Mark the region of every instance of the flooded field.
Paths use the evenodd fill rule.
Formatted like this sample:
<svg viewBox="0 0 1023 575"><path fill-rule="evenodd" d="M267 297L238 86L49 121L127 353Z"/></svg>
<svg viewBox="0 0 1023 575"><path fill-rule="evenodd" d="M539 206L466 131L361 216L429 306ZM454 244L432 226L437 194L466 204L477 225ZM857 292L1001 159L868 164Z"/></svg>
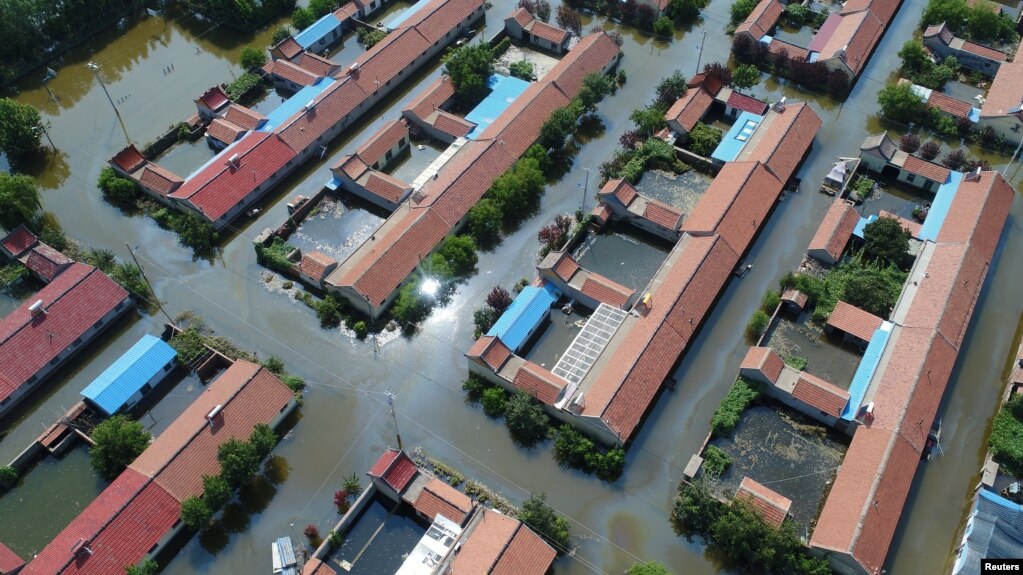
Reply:
<svg viewBox="0 0 1023 575"><path fill-rule="evenodd" d="M639 193L680 209L687 214L691 212L713 180L712 177L695 170L691 170L682 174L676 174L660 170L652 170L643 174L642 178L635 187Z"/></svg>
<svg viewBox="0 0 1023 575"><path fill-rule="evenodd" d="M713 485L716 491L729 497L733 495L744 477L749 477L793 501L789 516L797 523L797 533L803 535L810 532L847 449L844 438L828 433L826 429L777 404L753 406L746 411L731 438L715 438L711 443L729 454L734 462Z"/></svg>
<svg viewBox="0 0 1023 575"><path fill-rule="evenodd" d="M305 253L312 251L321 251L341 262L350 255L377 229L384 218L379 209L359 199L349 195L336 196L328 194L288 239L288 243L300 249Z"/></svg>
<svg viewBox="0 0 1023 575"><path fill-rule="evenodd" d="M784 358L791 357L803 358L807 360L805 371L822 378L840 388L848 389L862 357L862 353L857 346L843 342L842 338L826 333L819 327L808 320L809 314L803 314L797 321L784 317L779 317L769 331L764 339L763 345L772 349Z"/></svg>
<svg viewBox="0 0 1023 575"><path fill-rule="evenodd" d="M573 258L584 268L602 275L635 291L640 291L647 285L672 247L662 240L624 223L616 222L606 226L599 234L589 231L572 253Z"/></svg>

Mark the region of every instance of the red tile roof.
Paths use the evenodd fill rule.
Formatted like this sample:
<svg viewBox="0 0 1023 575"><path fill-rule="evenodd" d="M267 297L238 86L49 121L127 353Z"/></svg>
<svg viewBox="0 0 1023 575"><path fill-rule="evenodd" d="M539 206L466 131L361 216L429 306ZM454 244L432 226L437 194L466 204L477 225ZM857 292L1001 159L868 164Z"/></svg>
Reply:
<svg viewBox="0 0 1023 575"><path fill-rule="evenodd" d="M224 114L224 119L240 127L245 130L253 130L258 128L267 118L254 110L238 104L233 103L229 105Z"/></svg>
<svg viewBox="0 0 1023 575"><path fill-rule="evenodd" d="M772 29L777 23L784 9L783 5L777 0L761 0L760 2L748 16L744 22L738 25L735 31L735 36L744 32L752 36L753 39L758 41Z"/></svg>
<svg viewBox="0 0 1023 575"><path fill-rule="evenodd" d="M735 497L740 500L744 501L752 507L768 525L780 527L788 514L792 501L748 477L743 477Z"/></svg>
<svg viewBox="0 0 1023 575"><path fill-rule="evenodd" d="M528 29L529 33L535 36L546 40L554 44L561 46L567 42L571 35L568 31L551 25L539 20L535 20Z"/></svg>
<svg viewBox="0 0 1023 575"><path fill-rule="evenodd" d="M795 305L801 310L805 307L809 299L808 295L800 291L793 288L786 288L781 295L781 302L790 302Z"/></svg>
<svg viewBox="0 0 1023 575"><path fill-rule="evenodd" d="M222 118L215 118L207 128L207 135L212 138L226 145L234 143L246 130Z"/></svg>
<svg viewBox="0 0 1023 575"><path fill-rule="evenodd" d="M144 164L146 160L139 150L132 144L130 144L115 155L109 162L117 167L121 168L125 172L129 173L133 172Z"/></svg>
<svg viewBox="0 0 1023 575"><path fill-rule="evenodd" d="M447 234L450 228L432 209L416 219L406 228L393 229L385 236L378 239L378 245L387 250L374 262L366 262L372 265L354 282L355 289L375 305L381 305L394 290L408 277L411 272L438 244Z"/></svg>
<svg viewBox="0 0 1023 575"><path fill-rule="evenodd" d="M350 115L363 103L367 96L358 83L346 78L337 81L314 99L315 104L310 110L302 109L276 129L286 144L296 151L305 150Z"/></svg>
<svg viewBox="0 0 1023 575"><path fill-rule="evenodd" d="M267 73L293 83L299 86L311 86L322 76L318 75L287 60L279 59L270 62L263 67Z"/></svg>
<svg viewBox="0 0 1023 575"><path fill-rule="evenodd" d="M341 157L337 163L331 168L332 172L339 173L343 173L353 180L357 180L371 168L357 155L346 155Z"/></svg>
<svg viewBox="0 0 1023 575"><path fill-rule="evenodd" d="M705 72L700 72L691 77L687 84L689 88L701 87L715 97L719 93L723 86L720 80L717 76L708 77Z"/></svg>
<svg viewBox="0 0 1023 575"><path fill-rule="evenodd" d="M81 539L91 540L138 494L144 489L148 482L148 478L130 469L126 469L108 486L80 513L41 551L26 566L20 575L46 575L60 573L73 558L70 551Z"/></svg>
<svg viewBox="0 0 1023 575"><path fill-rule="evenodd" d="M928 105L939 110L958 118L968 118L972 109L970 104L954 98L950 97L933 89L927 101Z"/></svg>
<svg viewBox="0 0 1023 575"><path fill-rule="evenodd" d="M795 398L833 417L839 417L849 400L849 393L822 379L803 371L799 375L791 394Z"/></svg>
<svg viewBox="0 0 1023 575"><path fill-rule="evenodd" d="M300 44L291 36L290 36L271 48L271 50L278 50L285 58L290 60L302 52L303 50Z"/></svg>
<svg viewBox="0 0 1023 575"><path fill-rule="evenodd" d="M820 52L836 29L844 17L839 13L835 12L828 15L825 21L814 35L807 48L809 52ZM847 0L845 6L848 7L859 0Z"/></svg>
<svg viewBox="0 0 1023 575"><path fill-rule="evenodd" d="M580 291L584 294L594 298L599 301L621 309L625 307L629 299L634 293L634 291L603 276L594 272L590 272L583 281Z"/></svg>
<svg viewBox="0 0 1023 575"><path fill-rule="evenodd" d="M772 54L780 56L784 53L788 59L804 62L808 60L810 51L808 49L785 42L775 38L767 46L768 52Z"/></svg>
<svg viewBox="0 0 1023 575"><path fill-rule="evenodd" d="M19 256L36 244L37 240L36 236L23 225L19 225L16 229L3 238L0 243L5 251L15 258Z"/></svg>
<svg viewBox="0 0 1023 575"><path fill-rule="evenodd" d="M623 179L612 179L607 181L598 193L598 195L606 197L609 196L615 197L623 206L628 207L637 196L638 192L629 182Z"/></svg>
<svg viewBox="0 0 1023 575"><path fill-rule="evenodd" d="M431 83L415 98L403 109L403 113L411 113L421 119L424 119L436 110L441 108L454 96L455 92L454 86L448 76L442 75Z"/></svg>
<svg viewBox="0 0 1023 575"><path fill-rule="evenodd" d="M869 343L875 331L881 326L883 319L843 301L838 301L826 324Z"/></svg>
<svg viewBox="0 0 1023 575"><path fill-rule="evenodd" d="M0 386L0 401L8 397L31 377L79 339L91 339L86 334L94 324L128 298L128 293L96 268L82 263L72 263L70 267L60 274L49 284L0 321L0 376L7 381L8 386ZM40 299L46 312L34 317L28 308Z"/></svg>
<svg viewBox="0 0 1023 575"><path fill-rule="evenodd" d="M816 135L823 123L820 118L807 103L790 103L781 111L773 110L769 112L740 154L740 160L758 160L764 163L783 184L788 182L811 147Z"/></svg>
<svg viewBox="0 0 1023 575"><path fill-rule="evenodd" d="M964 41L961 49L965 52L991 60L999 62L1003 62L1007 59L1007 55L1000 51L981 45L968 41Z"/></svg>
<svg viewBox="0 0 1023 575"><path fill-rule="evenodd" d="M896 214L884 210L880 210L877 217L894 219L898 220L904 229L914 238L918 238L922 227L921 223L904 218Z"/></svg>
<svg viewBox="0 0 1023 575"><path fill-rule="evenodd" d="M564 281L568 282L580 267L578 263L572 257L568 252L562 252L562 254L553 268L555 274Z"/></svg>
<svg viewBox="0 0 1023 575"><path fill-rule="evenodd" d="M699 235L714 233L720 234L736 254L744 254L781 192L783 184L758 162L728 162L720 171L681 226L682 231Z"/></svg>
<svg viewBox="0 0 1023 575"><path fill-rule="evenodd" d="M455 489L448 484L433 477L423 488L413 505L416 510L426 516L428 520L432 522L438 514L460 525L464 522L472 508L472 502L469 497Z"/></svg>
<svg viewBox="0 0 1023 575"><path fill-rule="evenodd" d="M557 552L541 538L524 525L520 525L512 539L498 559L490 573L494 575L542 575L549 572Z"/></svg>
<svg viewBox="0 0 1023 575"><path fill-rule="evenodd" d="M648 198L646 202L644 213L644 218L656 224L671 230L677 229L683 216L681 211L660 201Z"/></svg>
<svg viewBox="0 0 1023 575"><path fill-rule="evenodd" d="M905 158L902 168L908 172L936 182L940 184L948 181L951 171L944 167L922 159L915 156L910 155Z"/></svg>
<svg viewBox="0 0 1023 575"><path fill-rule="evenodd" d="M665 115L666 120L671 124L673 123L687 132L691 131L707 112L715 100L709 91L699 88L691 88L669 108Z"/></svg>
<svg viewBox="0 0 1023 575"><path fill-rule="evenodd" d="M140 184L161 195L167 195L173 191L184 182L183 178L154 163L147 162L139 178Z"/></svg>
<svg viewBox="0 0 1023 575"><path fill-rule="evenodd" d="M530 12L524 8L520 7L508 18L515 20L521 27L525 28L529 24L534 21L534 18Z"/></svg>
<svg viewBox="0 0 1023 575"><path fill-rule="evenodd" d="M1001 64L992 82L985 100L981 108L981 117L997 117L1015 114L1019 112L1023 98L1023 57L1013 61ZM1023 53L1018 46L1015 53ZM1023 40L1019 45L1023 48Z"/></svg>
<svg viewBox="0 0 1023 575"><path fill-rule="evenodd" d="M324 77L329 76L336 72L340 67L337 63L312 52L304 52L301 56L294 61L301 68L319 77Z"/></svg>
<svg viewBox="0 0 1023 575"><path fill-rule="evenodd" d="M418 471L417 465L407 456L402 451L395 459L381 478L385 483L393 488L396 492L401 493L410 482Z"/></svg>
<svg viewBox="0 0 1023 575"><path fill-rule="evenodd" d="M51 281L72 263L72 260L60 252L44 243L38 243L30 252L25 265L28 269L47 282Z"/></svg>
<svg viewBox="0 0 1023 575"><path fill-rule="evenodd" d="M391 465L397 458L400 452L397 450L388 448L373 465L368 472L371 477L381 477L389 469Z"/></svg>
<svg viewBox="0 0 1023 575"><path fill-rule="evenodd" d="M214 382L150 446L130 467L144 474L155 473L154 481L180 502L190 497L202 494L202 476L220 474L220 465L217 458L218 447L231 438L247 440L256 424L271 424L294 398L293 392L271 373L257 365L238 360ZM205 416L218 405L223 407L211 426Z"/></svg>
<svg viewBox="0 0 1023 575"><path fill-rule="evenodd" d="M541 402L552 406L558 399L566 386L567 382L544 368L530 361L526 361L518 370L513 379L512 383L516 388L527 392Z"/></svg>
<svg viewBox="0 0 1023 575"><path fill-rule="evenodd" d="M606 68L620 56L620 49L605 31L597 31L582 37L576 44L544 77L542 81L554 83L564 94L573 96L577 94L581 88L586 75L592 72L600 72Z"/></svg>
<svg viewBox="0 0 1023 575"><path fill-rule="evenodd" d="M205 168L193 176L172 193L170 197L190 203L205 214L208 219L215 221L226 215L231 209L259 191L260 187L296 157L295 152L276 134L264 132L250 132L235 144L224 151ZM229 160L234 154L239 157L233 166Z"/></svg>
<svg viewBox="0 0 1023 575"><path fill-rule="evenodd" d="M766 103L748 95L742 94L733 90L727 100L728 106L744 111L759 115L765 114L768 108Z"/></svg>
<svg viewBox="0 0 1023 575"><path fill-rule="evenodd" d="M338 263L337 260L322 252L314 251L313 252L305 253L300 261L299 268L301 272L318 282L322 281Z"/></svg>
<svg viewBox="0 0 1023 575"><path fill-rule="evenodd" d="M507 348L499 338L491 336L482 336L475 342L466 355L472 358L479 358L494 371L498 372L512 355L511 351Z"/></svg>
<svg viewBox="0 0 1023 575"><path fill-rule="evenodd" d="M402 201L406 192L411 189L410 185L385 173L377 171L370 171L366 177L366 181L363 185L367 190L391 203L396 204Z"/></svg>
<svg viewBox="0 0 1023 575"><path fill-rule="evenodd" d="M341 21L344 22L359 15L359 10L355 2L349 2L336 10L332 13Z"/></svg>
<svg viewBox="0 0 1023 575"><path fill-rule="evenodd" d="M768 347L760 347L754 346L749 348L741 364L740 369L748 369L758 371L768 378L771 383L776 383L784 366L782 358L772 349Z"/></svg>
<svg viewBox="0 0 1023 575"><path fill-rule="evenodd" d="M445 111L437 111L432 124L435 128L446 134L456 137L464 137L474 129L475 124Z"/></svg>
<svg viewBox="0 0 1023 575"><path fill-rule="evenodd" d="M409 131L407 124L400 120L394 120L385 124L365 141L355 152L359 156L369 164L373 164L383 159L385 153L393 148L402 138L408 143Z"/></svg>
<svg viewBox="0 0 1023 575"><path fill-rule="evenodd" d="M382 86L399 78L398 72L407 67L413 59L421 58L423 53L432 45L434 40L428 40L415 28L394 30L377 44L354 61L360 66L356 71L349 73L349 77L355 80L366 95L375 92ZM450 30L448 27L441 35Z"/></svg>
<svg viewBox="0 0 1023 575"><path fill-rule="evenodd" d="M440 41L461 22L470 20L474 12L481 18L483 10L483 0L437 0L428 5L403 22L400 27L407 27L412 26L431 43Z"/></svg>
<svg viewBox="0 0 1023 575"><path fill-rule="evenodd" d="M10 549L1 543L0 544L0 573L5 574L9 574L14 572L19 569L24 565L24 561L15 553Z"/></svg>
<svg viewBox="0 0 1023 575"><path fill-rule="evenodd" d="M854 75L858 75L865 66L871 53L883 34L886 24L879 19L870 9L859 12L843 15L834 32L821 49L818 61L837 59L842 61Z"/></svg>
<svg viewBox="0 0 1023 575"><path fill-rule="evenodd" d="M825 251L835 262L840 258L859 220L859 216L850 202L840 199L836 199L829 208L809 245L808 254L817 258L813 252L818 251Z"/></svg>
<svg viewBox="0 0 1023 575"><path fill-rule="evenodd" d="M200 101L212 110L217 111L230 102L230 99L226 92L219 86L214 86L202 94L199 99Z"/></svg>

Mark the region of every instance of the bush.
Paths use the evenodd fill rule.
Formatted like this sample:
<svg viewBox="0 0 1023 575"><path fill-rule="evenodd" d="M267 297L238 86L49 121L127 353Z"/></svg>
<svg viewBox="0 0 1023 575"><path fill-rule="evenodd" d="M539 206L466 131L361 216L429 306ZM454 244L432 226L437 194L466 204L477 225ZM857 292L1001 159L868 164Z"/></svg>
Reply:
<svg viewBox="0 0 1023 575"><path fill-rule="evenodd" d="M712 435L719 437L730 437L740 419L742 414L752 402L758 399L763 391L763 385L740 377L735 382L715 411L711 421Z"/></svg>
<svg viewBox="0 0 1023 575"><path fill-rule="evenodd" d="M637 563L631 566L625 575L671 575L663 564L652 561L644 563Z"/></svg>
<svg viewBox="0 0 1023 575"><path fill-rule="evenodd" d="M484 334L488 332L502 313L489 306L485 306L474 310L473 319L475 327L474 338L478 339Z"/></svg>
<svg viewBox="0 0 1023 575"><path fill-rule="evenodd" d="M506 402L504 412L506 425L514 439L526 446L531 446L547 438L550 422L548 415L534 397L524 391L519 390Z"/></svg>
<svg viewBox="0 0 1023 575"><path fill-rule="evenodd" d="M322 300L314 302L314 310L322 328L327 329L338 327L343 317L344 305L342 301L332 294L327 294Z"/></svg>
<svg viewBox="0 0 1023 575"><path fill-rule="evenodd" d="M292 35L292 31L290 27L285 25L276 29L273 33L271 41L271 46L275 46L285 40Z"/></svg>
<svg viewBox="0 0 1023 575"><path fill-rule="evenodd" d="M386 37L387 32L374 27L359 26L357 29L357 41L367 50L371 48L381 41Z"/></svg>
<svg viewBox="0 0 1023 575"><path fill-rule="evenodd" d="M921 143L919 137L914 134L908 133L901 136L899 143L900 149L905 152L912 154L919 150Z"/></svg>
<svg viewBox="0 0 1023 575"><path fill-rule="evenodd" d="M462 382L462 388L471 402L478 402L482 396L483 392L490 387L490 384L483 378L479 375L474 373L469 373L468 377Z"/></svg>
<svg viewBox="0 0 1023 575"><path fill-rule="evenodd" d="M510 75L528 81L532 81L533 79L534 68L532 63L525 60L513 62L509 66Z"/></svg>
<svg viewBox="0 0 1023 575"><path fill-rule="evenodd" d="M758 4L758 0L738 0L730 6L730 14L731 24L736 25L736 26L744 21Z"/></svg>
<svg viewBox="0 0 1023 575"><path fill-rule="evenodd" d="M785 364L799 371L803 371L809 362L806 358L798 356L786 356L784 359Z"/></svg>
<svg viewBox="0 0 1023 575"><path fill-rule="evenodd" d="M995 417L991 434L988 442L996 461L1005 468L1006 473L1017 477L1023 475L1023 395L1013 395Z"/></svg>
<svg viewBox="0 0 1023 575"><path fill-rule="evenodd" d="M654 22L653 27L654 34L660 37L669 39L673 38L674 30L673 20L666 16L661 16Z"/></svg>
<svg viewBox="0 0 1023 575"><path fill-rule="evenodd" d="M262 85L263 81L261 76L252 72L246 72L237 79L228 85L226 91L232 101L242 101L247 94Z"/></svg>
<svg viewBox="0 0 1023 575"><path fill-rule="evenodd" d="M157 575L159 571L159 564L154 560L148 559L140 565L130 565L125 567L125 575Z"/></svg>
<svg viewBox="0 0 1023 575"><path fill-rule="evenodd" d="M320 538L320 533L318 527L314 524L308 524L304 530L304 534L308 540L311 545L315 545Z"/></svg>
<svg viewBox="0 0 1023 575"><path fill-rule="evenodd" d="M498 387L491 387L484 390L482 397L482 406L487 416L494 418L500 417L505 411L507 400L507 396L504 390Z"/></svg>
<svg viewBox="0 0 1023 575"><path fill-rule="evenodd" d="M267 56L264 50L261 50L247 45L242 51L240 57L240 63L243 68L249 71L253 71L261 67L267 63Z"/></svg>
<svg viewBox="0 0 1023 575"><path fill-rule="evenodd" d="M232 496L232 487L222 478L215 475L203 475L203 495L202 499L206 506L214 513L223 508L230 500Z"/></svg>
<svg viewBox="0 0 1023 575"><path fill-rule="evenodd" d="M567 552L570 535L569 521L559 514L547 502L546 493L541 494L532 494L523 504L518 515L519 519L546 540L557 550L559 554Z"/></svg>
<svg viewBox="0 0 1023 575"><path fill-rule="evenodd" d="M780 292L770 289L763 294L761 302L761 310L768 314L772 314L780 303Z"/></svg>
<svg viewBox="0 0 1023 575"><path fill-rule="evenodd" d="M704 453L703 458L702 471L707 475L714 478L719 477L725 472L732 463L732 458L725 452L713 445L708 445Z"/></svg>
<svg viewBox="0 0 1023 575"><path fill-rule="evenodd" d="M18 479L18 473L16 469L11 466L8 465L0 467L0 493L8 490L14 486Z"/></svg>
<svg viewBox="0 0 1023 575"><path fill-rule="evenodd" d="M712 154L723 138L723 134L721 130L706 125L699 121L690 133L686 146L689 150L698 155L706 157Z"/></svg>
<svg viewBox="0 0 1023 575"><path fill-rule="evenodd" d="M208 528L212 520L213 513L203 500L196 496L192 496L182 501L180 508L181 519L189 529L196 531Z"/></svg>
<svg viewBox="0 0 1023 575"><path fill-rule="evenodd" d="M960 171L967 162L967 158L965 154L961 149L958 148L951 151L942 158L941 163L952 170Z"/></svg>
<svg viewBox="0 0 1023 575"><path fill-rule="evenodd" d="M746 336L749 340L754 341L758 340L764 333L767 329L770 323L770 316L760 309L758 309L753 314L749 322L746 327Z"/></svg>
<svg viewBox="0 0 1023 575"><path fill-rule="evenodd" d="M366 339L368 335L368 329L367 325L364 321L360 320L355 322L352 328L355 333L357 339L362 340Z"/></svg>
<svg viewBox="0 0 1023 575"><path fill-rule="evenodd" d="M210 251L219 237L210 222L191 212L186 212L179 215L173 215L170 219L172 228L178 233L180 242L184 245L191 248L198 253L204 253Z"/></svg>
<svg viewBox="0 0 1023 575"><path fill-rule="evenodd" d="M937 157L941 150L941 146L938 142L931 140L921 145L919 152L922 158L928 161L932 161Z"/></svg>
<svg viewBox="0 0 1023 575"><path fill-rule="evenodd" d="M149 446L152 436L141 424L122 415L116 415L96 425L93 431L92 437L94 444L90 450L90 462L93 467L104 479L111 481L115 478Z"/></svg>
<svg viewBox="0 0 1023 575"><path fill-rule="evenodd" d="M260 364L274 375L281 375L285 369L283 361L278 356L271 356Z"/></svg>
<svg viewBox="0 0 1023 575"><path fill-rule="evenodd" d="M120 208L134 208L137 204L139 198L140 190L138 186L132 181L120 176L110 167L105 167L101 172L98 183L98 186L101 190L105 199L111 204Z"/></svg>
<svg viewBox="0 0 1023 575"><path fill-rule="evenodd" d="M281 237L275 237L269 246L264 246L258 242L254 244L258 263L269 269L283 273L288 273L293 270L294 265L288 256L297 248L286 243Z"/></svg>
<svg viewBox="0 0 1023 575"><path fill-rule="evenodd" d="M486 305L493 308L500 313L507 309L513 301L511 295L507 290L500 286L495 286L488 295L486 299Z"/></svg>
<svg viewBox="0 0 1023 575"><path fill-rule="evenodd" d="M650 107L634 110L630 116L630 120L634 122L636 126L636 130L640 138L646 138L666 127L666 121L664 117L667 107L662 104L656 104Z"/></svg>
<svg viewBox="0 0 1023 575"><path fill-rule="evenodd" d="M274 431L268 425L260 423L255 425L252 432L250 434L249 441L252 445L259 459L263 460L270 454L277 443L278 437Z"/></svg>

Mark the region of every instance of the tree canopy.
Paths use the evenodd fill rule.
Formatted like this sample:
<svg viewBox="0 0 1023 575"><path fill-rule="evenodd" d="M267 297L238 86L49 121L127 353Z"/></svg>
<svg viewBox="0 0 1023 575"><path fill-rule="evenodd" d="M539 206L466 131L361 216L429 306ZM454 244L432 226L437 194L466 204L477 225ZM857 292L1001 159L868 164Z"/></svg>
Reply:
<svg viewBox="0 0 1023 575"><path fill-rule="evenodd" d="M655 101L669 107L686 93L687 89L687 79L679 70L675 70L673 73L663 78L656 87L656 96Z"/></svg>
<svg viewBox="0 0 1023 575"><path fill-rule="evenodd" d="M240 62L243 68L249 71L252 71L263 66L267 61L267 56L265 51L247 45L242 51L240 58Z"/></svg>
<svg viewBox="0 0 1023 575"><path fill-rule="evenodd" d="M256 447L248 441L241 441L232 437L218 447L218 460L221 465L221 475L228 484L235 489L250 480L258 471L260 460Z"/></svg>
<svg viewBox="0 0 1023 575"><path fill-rule="evenodd" d="M925 104L917 94L912 90L912 86L908 84L896 84L884 87L878 94L878 99L883 115L894 121L907 124L918 121L925 108Z"/></svg>
<svg viewBox="0 0 1023 575"><path fill-rule="evenodd" d="M233 493L231 486L222 477L213 475L203 475L203 500L208 508L213 512L220 510L230 501Z"/></svg>
<svg viewBox="0 0 1023 575"><path fill-rule="evenodd" d="M30 176L0 172L0 227L9 232L22 224L34 229L39 225L42 208L39 193L34 180Z"/></svg>
<svg viewBox="0 0 1023 575"><path fill-rule="evenodd" d="M524 391L520 390L507 401L505 407L505 416L506 424L513 437L524 445L531 446L546 438L550 422L549 418L537 400Z"/></svg>
<svg viewBox="0 0 1023 575"><path fill-rule="evenodd" d="M37 110L30 105L19 103L9 98L0 98L0 148L14 166L19 166L39 151L43 128L45 127Z"/></svg>
<svg viewBox="0 0 1023 575"><path fill-rule="evenodd" d="M152 436L141 424L122 415L116 415L96 425L91 436L95 444L90 450L90 463L97 472L108 481L115 478L149 446Z"/></svg>
<svg viewBox="0 0 1023 575"><path fill-rule="evenodd" d="M881 217L866 225L864 229L864 237L865 241L864 254L868 259L879 262L883 265L892 264L900 265L909 248L909 232L904 229L899 221L893 218Z"/></svg>
<svg viewBox="0 0 1023 575"><path fill-rule="evenodd" d="M494 55L493 50L489 45L481 43L471 43L449 51L444 60L444 73L451 78L456 90L456 96L463 107L468 107L482 100L488 89L487 83L494 70Z"/></svg>
<svg viewBox="0 0 1023 575"><path fill-rule="evenodd" d="M642 563L637 563L630 567L626 574L627 575L671 575L664 565L654 561Z"/></svg>
<svg viewBox="0 0 1023 575"><path fill-rule="evenodd" d="M570 529L568 520L556 512L552 506L547 503L546 493L537 494L533 493L523 504L519 512L519 519L555 547L559 554L567 552L570 535Z"/></svg>
<svg viewBox="0 0 1023 575"><path fill-rule="evenodd" d="M209 526L212 520L213 513L203 500L196 496L192 496L182 501L180 508L181 520L192 530L199 530L204 529Z"/></svg>
<svg viewBox="0 0 1023 575"><path fill-rule="evenodd" d="M737 89L746 90L756 85L760 82L760 71L752 64L742 64L735 69L732 75L732 83Z"/></svg>

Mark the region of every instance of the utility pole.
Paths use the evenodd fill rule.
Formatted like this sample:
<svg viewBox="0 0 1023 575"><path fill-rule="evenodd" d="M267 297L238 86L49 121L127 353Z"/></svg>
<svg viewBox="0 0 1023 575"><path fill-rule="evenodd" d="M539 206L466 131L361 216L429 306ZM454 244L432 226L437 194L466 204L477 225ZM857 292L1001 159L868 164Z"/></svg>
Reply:
<svg viewBox="0 0 1023 575"><path fill-rule="evenodd" d="M167 318L170 324L174 327L175 323L163 307L161 303L152 288L152 285L145 273L141 264L138 260L133 250L128 243L124 243L142 276L154 297L156 305Z"/></svg>
<svg viewBox="0 0 1023 575"><path fill-rule="evenodd" d="M1023 147L1023 137L1021 137L1020 142L1017 147L1009 161L1003 169L1002 176L1004 177L1006 174L1008 169L1011 165L1016 159L1020 152L1021 147Z"/></svg>
<svg viewBox="0 0 1023 575"><path fill-rule="evenodd" d="M45 126L45 122L41 122L33 129L37 131L42 131L49 143L51 148L56 152L56 148Z"/></svg>
<svg viewBox="0 0 1023 575"><path fill-rule="evenodd" d="M51 68L47 67L46 72L42 81L43 85L49 96L52 101L57 102L53 95L48 86L48 82L57 75L57 72Z"/></svg>
<svg viewBox="0 0 1023 575"><path fill-rule="evenodd" d="M591 168L584 168L586 174L585 178L585 182L583 186L581 206L580 209L581 212L585 212L585 203L587 194L589 177L591 172Z"/></svg>
<svg viewBox="0 0 1023 575"><path fill-rule="evenodd" d="M122 118L99 73L100 66L94 62L89 62L86 66L91 69L94 73L116 115L129 144L133 143L132 142Z"/></svg>
<svg viewBox="0 0 1023 575"><path fill-rule="evenodd" d="M697 75L700 71L700 66L702 58L702 54L704 47L704 43L707 37L707 33L704 29L702 37L698 54L698 58L695 72Z"/></svg>
<svg viewBox="0 0 1023 575"><path fill-rule="evenodd" d="M397 424L396 415L394 409L393 402L396 397L394 393L388 390L387 392L388 402L388 406L389 406L396 435L399 452L403 449L400 435Z"/></svg>

